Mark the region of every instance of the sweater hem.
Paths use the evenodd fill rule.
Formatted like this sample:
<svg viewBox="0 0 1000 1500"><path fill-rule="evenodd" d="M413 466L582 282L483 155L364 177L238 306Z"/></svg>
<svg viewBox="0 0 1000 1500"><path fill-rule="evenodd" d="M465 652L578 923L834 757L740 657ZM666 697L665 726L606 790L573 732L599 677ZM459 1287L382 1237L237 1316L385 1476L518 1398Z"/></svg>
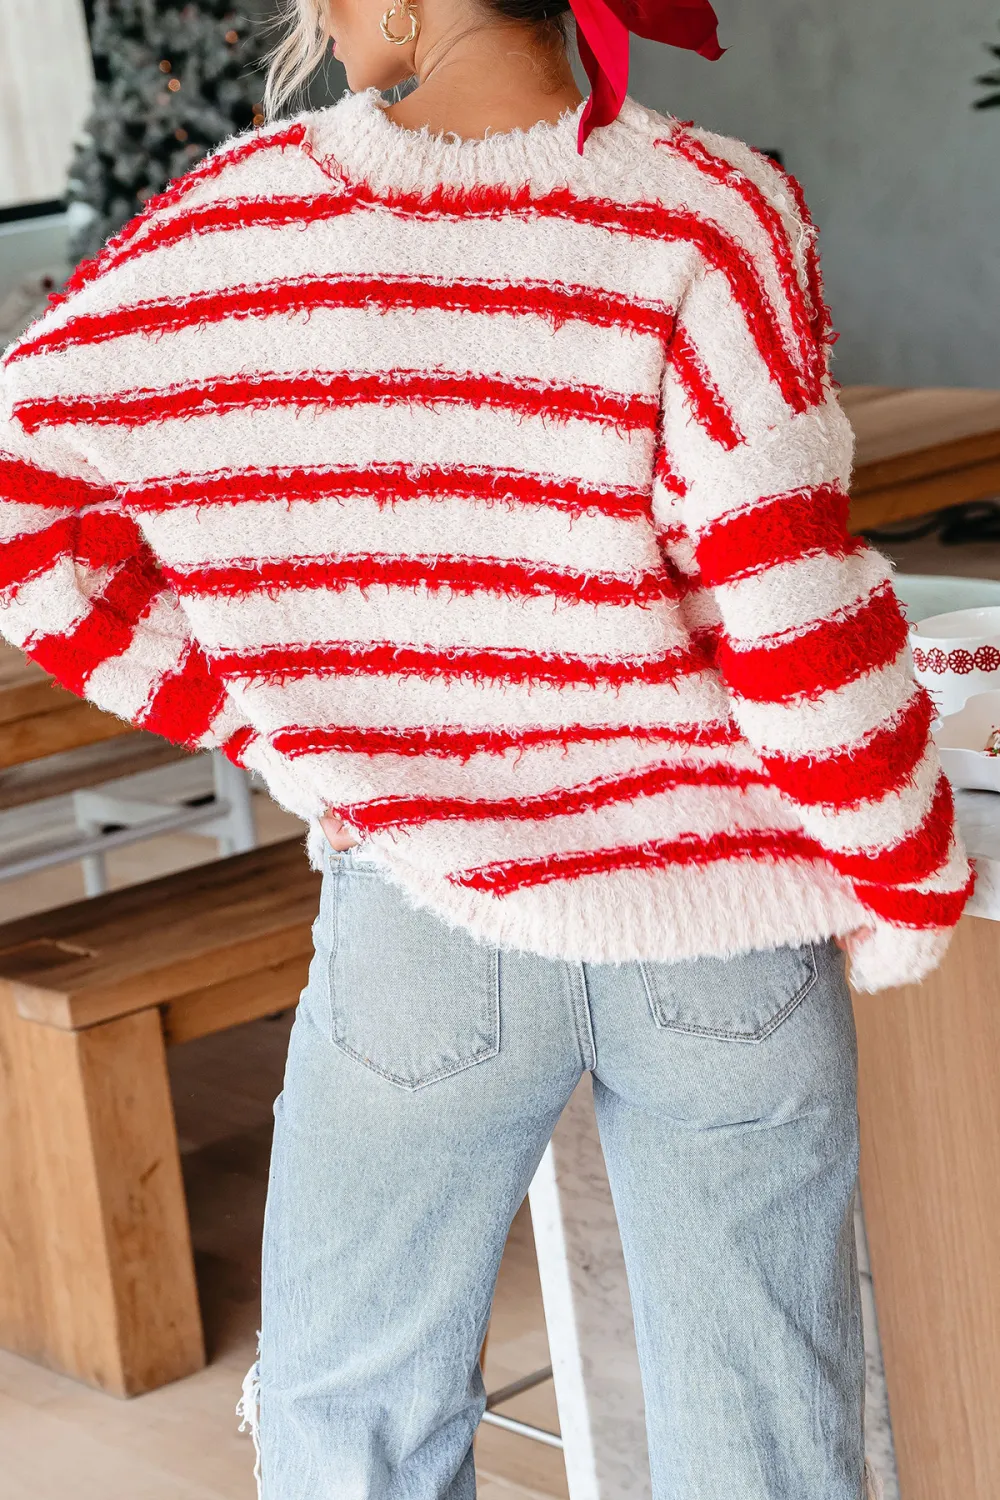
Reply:
<svg viewBox="0 0 1000 1500"><path fill-rule="evenodd" d="M665 962L711 956L727 958L758 949L799 945L847 935L871 919L848 887L819 863L739 860L700 869L631 870L536 886L501 897L455 885L447 876L414 865L381 841L363 842L354 855L380 868L416 907L429 909L450 927L465 929L481 942L563 961L595 963ZM309 850L313 868L323 868L325 837L317 821L310 829Z"/></svg>

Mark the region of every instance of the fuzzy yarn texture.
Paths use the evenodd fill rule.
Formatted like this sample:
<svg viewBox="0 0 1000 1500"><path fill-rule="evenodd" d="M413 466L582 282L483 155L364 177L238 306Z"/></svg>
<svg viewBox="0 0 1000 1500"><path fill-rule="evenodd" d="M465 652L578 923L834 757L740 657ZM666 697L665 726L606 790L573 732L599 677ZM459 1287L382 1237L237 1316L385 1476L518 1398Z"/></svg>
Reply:
<svg viewBox="0 0 1000 1500"><path fill-rule="evenodd" d="M0 630L64 684L119 716L190 746L218 748L264 777L278 802L310 821L335 810L411 898L496 944L590 962L722 955L872 929L851 953L854 983L871 990L918 979L939 959L971 885L886 561L846 530L852 434L835 398L814 229L796 183L750 148L627 103L577 154L578 111L528 130L468 141L396 128L372 90L228 143L146 206L6 353L0 385Z"/></svg>

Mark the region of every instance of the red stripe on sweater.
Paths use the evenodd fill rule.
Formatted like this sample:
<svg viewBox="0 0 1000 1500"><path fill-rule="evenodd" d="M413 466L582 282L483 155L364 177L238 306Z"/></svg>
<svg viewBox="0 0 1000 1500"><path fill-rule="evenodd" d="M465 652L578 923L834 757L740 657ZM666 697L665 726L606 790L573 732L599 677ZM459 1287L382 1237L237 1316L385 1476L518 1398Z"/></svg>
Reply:
<svg viewBox="0 0 1000 1500"><path fill-rule="evenodd" d="M286 316L321 309L430 309L488 315L538 316L558 326L570 321L582 321L596 327L622 329L667 340L673 328L673 313L662 304L646 303L616 293L580 285L527 280L512 284L487 280L448 280L426 276L313 276L192 293L184 296L151 300L98 313L80 314L59 327L46 330L14 352L14 358L136 334L149 335L207 325L228 319Z"/></svg>
<svg viewBox="0 0 1000 1500"><path fill-rule="evenodd" d="M675 557L672 550L677 544L678 540L673 528L657 528L656 537L663 568L671 580L674 590L674 596L678 599L688 599L701 588L700 575L696 572L688 572ZM710 644L710 654L714 663L714 639ZM695 630L692 634L692 639L698 637L701 632ZM684 564L688 561L686 552L683 557ZM700 648L705 644L702 640L699 644ZM712 627L713 636L717 627Z"/></svg>
<svg viewBox="0 0 1000 1500"><path fill-rule="evenodd" d="M145 545L135 523L121 512L90 509L77 516L63 517L41 530L24 533L0 545L0 591L16 590L49 569L63 557L71 557L84 566L95 569L115 566L143 550Z"/></svg>
<svg viewBox="0 0 1000 1500"><path fill-rule="evenodd" d="M460 885L504 896L519 888L624 869L643 869L706 864L736 858L749 858L757 862L791 859L823 860L847 875L884 870L896 881L921 879L940 866L947 854L952 824L945 803L951 799L948 785L937 796L923 828L893 849L869 854L849 855L829 851L803 831L757 830L728 831L704 837L693 832L671 840L653 840L641 845L570 852L490 863L449 877Z"/></svg>
<svg viewBox="0 0 1000 1500"><path fill-rule="evenodd" d="M15 414L27 432L34 433L44 426L83 422L132 428L153 422L284 405L296 407L329 406L363 403L382 405L398 402L508 409L524 416L585 420L622 428L653 431L658 415L657 402L644 396L624 394L589 385L556 385L533 379L509 380L490 375L396 370L360 374L344 371L304 372L290 376L254 374L167 387L158 390L130 389L102 395L25 399L15 404Z"/></svg>
<svg viewBox="0 0 1000 1500"><path fill-rule="evenodd" d="M782 703L798 696L813 697L843 687L865 673L893 662L906 645L909 630L889 584L880 585L861 605L835 619L822 621L791 639L738 650L725 637L718 641L716 661L730 688L744 699L759 703Z"/></svg>
<svg viewBox="0 0 1000 1500"><path fill-rule="evenodd" d="M197 747L208 732L225 699L225 688L213 674L201 649L192 643L185 651L176 669L163 677L141 721L145 729L192 748Z"/></svg>
<svg viewBox="0 0 1000 1500"><path fill-rule="evenodd" d="M230 736L220 748L223 754L237 766L245 769L245 759L246 753L250 746L258 737L257 732L249 726L243 726Z"/></svg>
<svg viewBox="0 0 1000 1500"><path fill-rule="evenodd" d="M975 868L964 885L956 891L930 892L910 890L860 881L854 881L854 888L859 900L877 917L898 926L920 930L952 928L958 921L975 886Z"/></svg>
<svg viewBox="0 0 1000 1500"><path fill-rule="evenodd" d="M717 833L705 839L693 833L673 840L651 840L641 844L567 852L538 857L495 862L448 876L455 884L501 896L525 887L630 869L655 869L710 864L737 859L749 859L756 862L815 859L812 843L800 832L764 830Z"/></svg>
<svg viewBox="0 0 1000 1500"><path fill-rule="evenodd" d="M588 512L623 519L650 516L649 491L627 487L599 488L574 479L496 468L448 465L371 464L361 468L346 466L252 469L166 476L123 488L122 498L133 509L163 511L186 505L237 504L259 501L304 501L361 497L385 504L430 498L454 498L546 506L576 514Z"/></svg>
<svg viewBox="0 0 1000 1500"><path fill-rule="evenodd" d="M847 531L849 498L838 484L827 484L762 499L747 510L722 518L713 524L699 537L695 553L706 586L716 587L781 564L824 553L843 558L866 549L865 541Z"/></svg>
<svg viewBox="0 0 1000 1500"><path fill-rule="evenodd" d="M800 804L819 806L823 805L843 810L866 801L874 801L899 790L909 782L926 749L930 727L935 711L924 690L916 690L902 712L890 726L879 729L863 743L839 750L829 755L809 758L764 757L764 763L775 785Z"/></svg>
<svg viewBox="0 0 1000 1500"><path fill-rule="evenodd" d="M145 215L141 216L142 237L124 244L107 263L98 266L96 274L100 275L125 263L203 234L261 228L280 228L331 218L352 212L356 206L353 199L342 194L325 193L308 196L275 195L267 198L223 199L186 208L157 223L150 223ZM86 281L95 279L94 274L87 274ZM68 292L58 297L57 302L64 300Z"/></svg>
<svg viewBox="0 0 1000 1500"><path fill-rule="evenodd" d="M659 548L675 548L683 544L687 537L686 528L680 525L673 524L655 525L655 535ZM690 577L694 575L684 575Z"/></svg>
<svg viewBox="0 0 1000 1500"><path fill-rule="evenodd" d="M377 192L366 184L355 183L350 190L358 206L375 206L408 218L495 218L508 216L559 218L632 236L690 243L700 254L708 266L724 275L770 374L793 411L805 411L815 400L786 344L780 320L750 253L717 225L685 209L675 209L652 201L622 205L608 199L577 198L568 187L535 196L531 186L479 185L469 188L440 184L425 193L394 189Z"/></svg>
<svg viewBox="0 0 1000 1500"><path fill-rule="evenodd" d="M831 850L825 855L832 866L844 875L895 885L916 884L932 876L947 860L954 827L954 801L951 786L946 777L941 773L929 810L919 827L893 846L853 852Z"/></svg>
<svg viewBox="0 0 1000 1500"><path fill-rule="evenodd" d="M0 496L3 500L23 504L78 510L114 498L114 491L108 487L71 476L63 476L20 459L0 453Z"/></svg>
<svg viewBox="0 0 1000 1500"><path fill-rule="evenodd" d="M160 581L152 559L147 556L134 559L119 570L107 584L101 594L91 599L89 612L74 626L58 634L36 637L26 648L27 654L70 691L82 696L88 678L101 663L124 652L131 643L138 625L160 592Z"/></svg>
<svg viewBox="0 0 1000 1500"><path fill-rule="evenodd" d="M688 492L688 482L674 469L671 457L661 444L657 450L654 461L654 478L660 482L672 495L683 498Z"/></svg>
<svg viewBox="0 0 1000 1500"><path fill-rule="evenodd" d="M670 362L686 396L696 420L714 440L727 449L732 450L745 440L735 422L731 409L710 374L695 346L684 329L678 325L670 349Z"/></svg>
<svg viewBox="0 0 1000 1500"><path fill-rule="evenodd" d="M568 602L604 605L638 606L678 597L678 591L666 569L625 576L556 568L517 559L455 555L412 555L361 553L270 560L249 558L186 568L164 567L164 576L181 596L241 596L263 590L368 588L375 585L406 588L447 589L460 594L496 593L515 597L552 596Z"/></svg>
<svg viewBox="0 0 1000 1500"><path fill-rule="evenodd" d="M716 225L701 219L697 214L651 202L621 205L606 199L581 199L565 187L536 197L529 186L479 185L470 189L440 185L429 193L394 190L381 193L357 182L344 191L300 197L219 201L182 210L164 223L150 226L139 242L118 252L115 263L198 234L316 222L360 210L374 209L406 218L554 218L629 236L691 244L709 266L724 275L771 376L793 411L804 411L814 402L785 343L781 322L750 254ZM317 164L329 174L329 165L317 159Z"/></svg>
<svg viewBox="0 0 1000 1500"><path fill-rule="evenodd" d="M686 648L632 659L548 654L513 648L430 648L385 641L375 643L337 642L265 647L255 651L221 650L212 656L217 669L227 678L260 679L275 683L315 676L362 675L412 675L441 680L467 676L489 680L550 683L554 685L618 685L639 681L662 685L702 670L701 658Z"/></svg>
<svg viewBox="0 0 1000 1500"><path fill-rule="evenodd" d="M669 581L671 590L671 597L677 600L687 598L699 585L700 581L697 575L686 573L669 552L669 541L664 538L661 533L657 533L657 541L659 545L662 570Z"/></svg>
<svg viewBox="0 0 1000 1500"><path fill-rule="evenodd" d="M372 755L429 756L466 761L479 754L499 755L541 747L610 742L621 739L676 745L714 747L734 744L738 736L731 725L708 722L703 724L669 725L601 725L529 726L522 728L439 726L396 728L385 726L290 726L271 735L274 750L293 758L305 755L344 752Z"/></svg>
<svg viewBox="0 0 1000 1500"><path fill-rule="evenodd" d="M219 151L208 157L147 201L142 211L132 219L108 241L98 255L79 264L59 294L50 298L50 305L56 306L120 262L147 247L145 238L135 245L137 236L149 227L151 219L157 214L182 202L191 190L263 150L282 150L303 144L307 133L305 124L296 124L280 132L246 140L228 150Z"/></svg>
<svg viewBox="0 0 1000 1500"><path fill-rule="evenodd" d="M822 380L825 367L825 352L817 344L806 293L801 282L786 228L780 213L755 182L731 162L711 152L708 147L681 127L662 143L696 167L702 174L736 192L757 220L770 244L778 277L785 297L798 346L801 370L816 403L822 398Z"/></svg>
<svg viewBox="0 0 1000 1500"><path fill-rule="evenodd" d="M557 816L568 816L645 797L655 796L680 787L726 787L739 790L768 781L764 773L725 765L692 765L660 764L637 771L596 778L589 782L532 795L489 799L390 796L361 803L337 806L336 812L354 826L369 833L388 828L422 825L434 821L478 821L495 819L535 821Z"/></svg>
<svg viewBox="0 0 1000 1500"><path fill-rule="evenodd" d="M818 235L801 184L793 174L777 164L770 158L761 156L770 169L776 171L792 197L797 216L806 229L805 263L807 294L809 303L813 336L818 344L832 344L837 336L833 333L830 313L825 301L818 249Z"/></svg>

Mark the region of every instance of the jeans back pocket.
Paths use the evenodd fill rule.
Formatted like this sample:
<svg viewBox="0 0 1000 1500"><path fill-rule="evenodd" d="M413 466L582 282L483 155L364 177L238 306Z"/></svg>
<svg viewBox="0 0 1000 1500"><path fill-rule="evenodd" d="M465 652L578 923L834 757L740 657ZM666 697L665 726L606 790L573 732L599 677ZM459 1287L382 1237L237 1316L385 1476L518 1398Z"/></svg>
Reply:
<svg viewBox="0 0 1000 1500"><path fill-rule="evenodd" d="M329 957L329 1011L331 1040L344 1052L396 1086L412 1091L461 1071L498 1054L500 1042L498 950L478 942L466 931L452 928L430 911L414 908L399 889L375 865L345 863L333 872L332 935Z"/></svg>
<svg viewBox="0 0 1000 1500"><path fill-rule="evenodd" d="M790 1015L817 981L817 963L812 944L802 946L755 950L726 959L708 957L672 962L642 962L640 967L652 1017L657 1026L699 1036L752 1043L765 1039Z"/></svg>

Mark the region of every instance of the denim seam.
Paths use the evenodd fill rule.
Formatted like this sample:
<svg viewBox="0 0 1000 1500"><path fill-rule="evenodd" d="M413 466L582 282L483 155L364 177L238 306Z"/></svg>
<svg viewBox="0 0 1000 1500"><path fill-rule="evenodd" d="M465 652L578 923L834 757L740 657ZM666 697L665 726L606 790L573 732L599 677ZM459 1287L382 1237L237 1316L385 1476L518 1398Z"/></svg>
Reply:
<svg viewBox="0 0 1000 1500"><path fill-rule="evenodd" d="M570 989L571 1008L573 1013L576 1038L582 1066L585 1072L592 1072L596 1067L596 1052L590 1008L589 988L587 982L585 965L581 963L574 965L566 965Z"/></svg>
<svg viewBox="0 0 1000 1500"><path fill-rule="evenodd" d="M701 1026L691 1023L664 1020L658 1012L657 1003L645 963L640 962L639 966L648 1004L655 1023L660 1028L694 1036L754 1045L767 1039L803 1001L818 980L818 968L815 951L815 944L808 944L810 973L800 988L785 1004L759 1031L751 1033Z"/></svg>
<svg viewBox="0 0 1000 1500"><path fill-rule="evenodd" d="M499 1049L498 1044L484 1048L476 1052L467 1059L453 1066L448 1066L428 1076L415 1081L408 1080L381 1067L336 1037L331 1037L333 1044L342 1052L358 1062L367 1069L391 1083L408 1091L415 1091L447 1077L456 1075L497 1055Z"/></svg>
<svg viewBox="0 0 1000 1500"><path fill-rule="evenodd" d="M331 921L330 946L326 968L326 1005L328 1030L331 1040L334 1040L335 1021L334 1012L334 967L339 946L340 934L340 897L342 870L339 862L329 859L329 877L331 884Z"/></svg>

